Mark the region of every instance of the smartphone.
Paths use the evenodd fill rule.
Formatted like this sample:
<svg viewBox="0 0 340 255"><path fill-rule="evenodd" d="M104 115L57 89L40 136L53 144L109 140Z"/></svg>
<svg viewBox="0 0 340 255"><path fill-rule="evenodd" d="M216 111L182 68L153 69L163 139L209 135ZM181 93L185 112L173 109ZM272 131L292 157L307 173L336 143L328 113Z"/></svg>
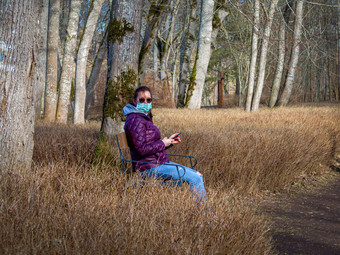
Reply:
<svg viewBox="0 0 340 255"><path fill-rule="evenodd" d="M174 139L180 135L181 133L182 132L179 133L175 136L171 139Z"/></svg>

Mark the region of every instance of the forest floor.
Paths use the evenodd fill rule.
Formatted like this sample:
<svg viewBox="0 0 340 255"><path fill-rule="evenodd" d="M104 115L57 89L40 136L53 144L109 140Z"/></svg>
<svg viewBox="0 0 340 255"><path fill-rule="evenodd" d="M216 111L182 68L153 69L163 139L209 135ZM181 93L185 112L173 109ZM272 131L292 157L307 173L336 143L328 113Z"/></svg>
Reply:
<svg viewBox="0 0 340 255"><path fill-rule="evenodd" d="M295 191L286 194L270 195L266 196L261 207L269 221L272 223L272 230L273 241L279 255L280 254L292 254L325 255L340 254L340 176L339 169L335 169L338 171L332 173L330 177L326 178L317 178L308 181L309 183L303 187L296 183Z"/></svg>

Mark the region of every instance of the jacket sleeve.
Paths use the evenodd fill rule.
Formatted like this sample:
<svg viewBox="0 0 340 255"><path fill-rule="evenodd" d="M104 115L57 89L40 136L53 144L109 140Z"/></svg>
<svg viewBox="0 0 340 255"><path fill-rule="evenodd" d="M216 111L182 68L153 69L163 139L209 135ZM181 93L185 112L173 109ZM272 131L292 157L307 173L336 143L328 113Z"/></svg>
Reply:
<svg viewBox="0 0 340 255"><path fill-rule="evenodd" d="M133 125L129 125L128 129L131 136L131 139L137 152L141 155L143 156L147 156L155 154L164 150L165 148L165 144L160 140L150 143L146 143L146 127L145 123L138 118L137 117L134 121ZM133 128L130 127L133 126Z"/></svg>

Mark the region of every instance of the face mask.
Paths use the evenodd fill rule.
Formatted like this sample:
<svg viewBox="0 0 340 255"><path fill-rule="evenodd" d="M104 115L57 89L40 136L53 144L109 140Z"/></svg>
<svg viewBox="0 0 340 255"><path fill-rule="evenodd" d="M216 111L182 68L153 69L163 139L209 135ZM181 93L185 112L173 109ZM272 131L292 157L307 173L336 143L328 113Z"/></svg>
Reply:
<svg viewBox="0 0 340 255"><path fill-rule="evenodd" d="M137 105L137 107L136 108L140 111L144 113L146 113L150 111L152 107L152 103L142 103L138 102Z"/></svg>

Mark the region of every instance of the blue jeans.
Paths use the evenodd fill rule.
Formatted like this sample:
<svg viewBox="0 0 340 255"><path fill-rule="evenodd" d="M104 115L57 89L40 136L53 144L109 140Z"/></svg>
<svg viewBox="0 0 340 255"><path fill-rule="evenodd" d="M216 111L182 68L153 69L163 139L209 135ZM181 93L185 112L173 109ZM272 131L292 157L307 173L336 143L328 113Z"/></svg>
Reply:
<svg viewBox="0 0 340 255"><path fill-rule="evenodd" d="M183 181L187 182L190 186L190 190L201 199L206 199L206 193L203 181L203 175L196 171L190 168L173 162L168 162L170 163L165 163L153 168L141 172L141 176L144 178L151 177L166 179L180 180L180 176ZM176 167L177 164L179 172L178 172Z"/></svg>

